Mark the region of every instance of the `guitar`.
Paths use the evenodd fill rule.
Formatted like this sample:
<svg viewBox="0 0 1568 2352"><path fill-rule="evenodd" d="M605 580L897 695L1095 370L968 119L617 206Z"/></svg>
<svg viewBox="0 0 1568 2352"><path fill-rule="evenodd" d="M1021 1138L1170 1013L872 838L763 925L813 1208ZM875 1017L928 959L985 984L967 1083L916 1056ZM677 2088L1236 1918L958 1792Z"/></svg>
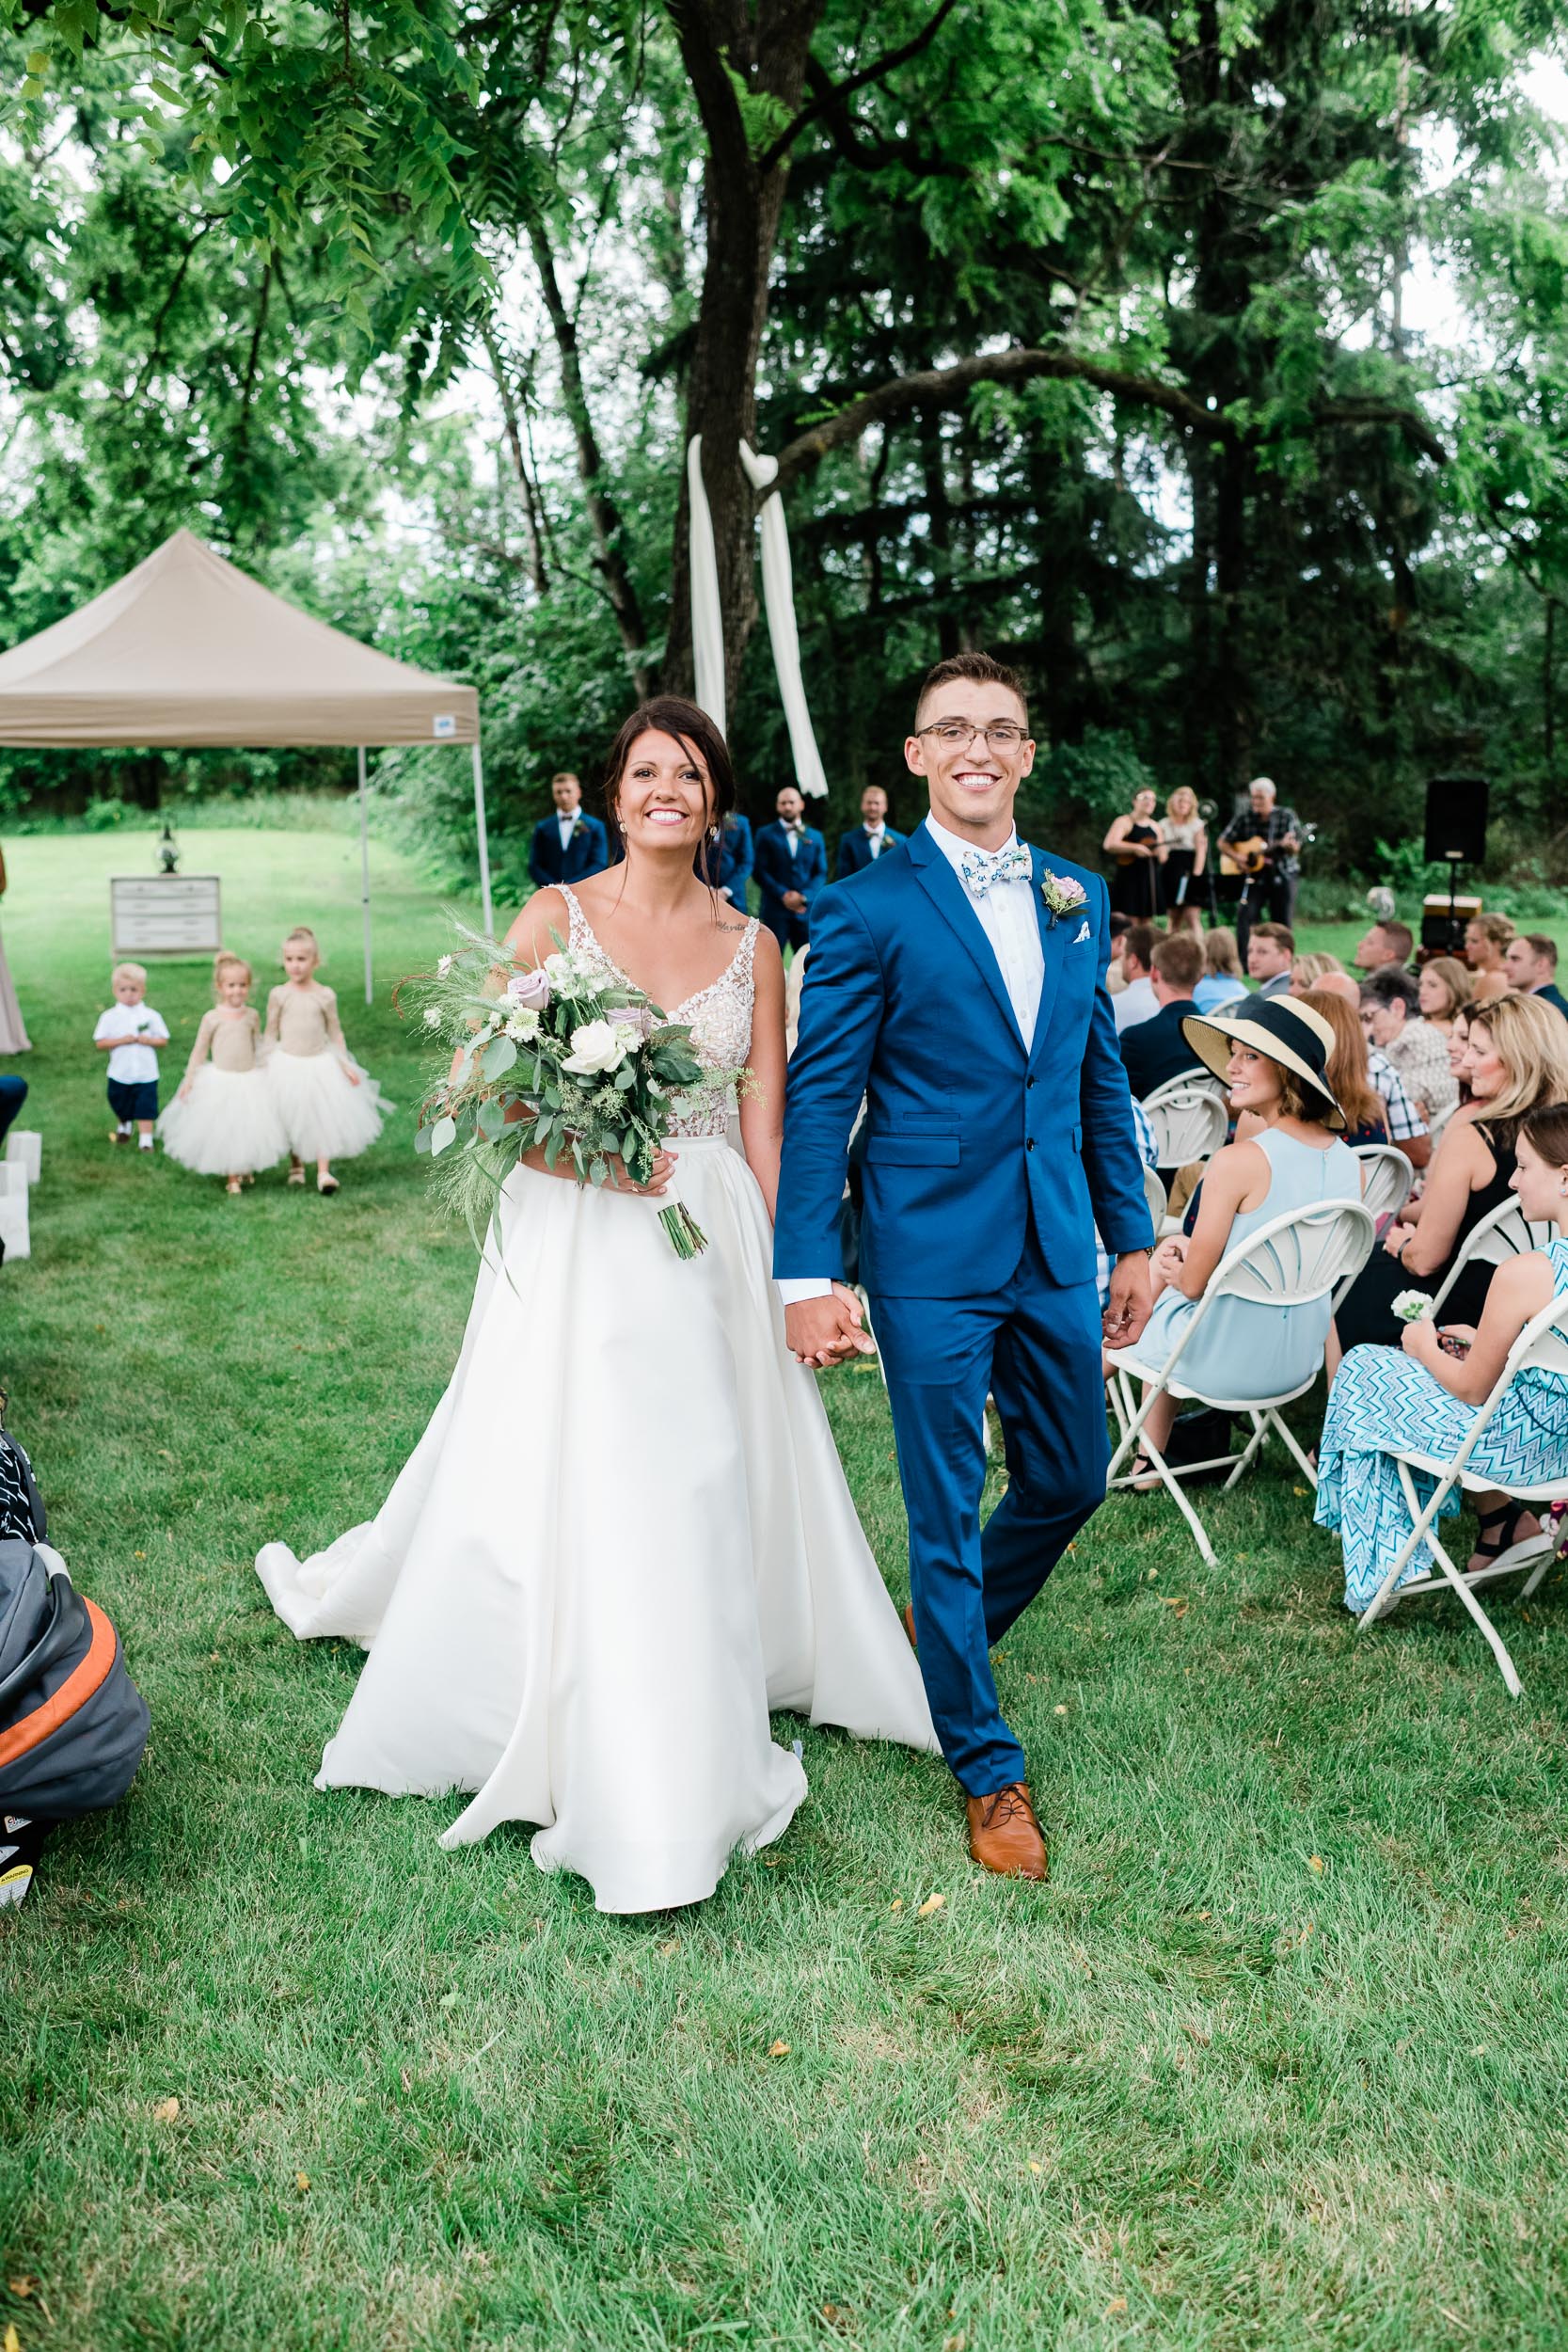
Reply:
<svg viewBox="0 0 1568 2352"><path fill-rule="evenodd" d="M1259 835L1220 846L1220 872L1222 877L1236 878L1242 877L1254 878L1261 874L1272 861L1272 852L1266 840Z"/></svg>

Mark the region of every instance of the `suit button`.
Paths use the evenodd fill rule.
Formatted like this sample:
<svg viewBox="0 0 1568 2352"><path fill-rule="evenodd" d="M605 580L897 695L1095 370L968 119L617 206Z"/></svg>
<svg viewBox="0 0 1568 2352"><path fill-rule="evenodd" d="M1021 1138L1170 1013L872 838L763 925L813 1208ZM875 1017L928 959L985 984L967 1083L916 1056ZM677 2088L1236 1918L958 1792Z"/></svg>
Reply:
<svg viewBox="0 0 1568 2352"><path fill-rule="evenodd" d="M1026 1139L1026 1150L1032 1152L1035 1147L1035 1140L1032 1136Z"/></svg>
<svg viewBox="0 0 1568 2352"><path fill-rule="evenodd" d="M1026 1090L1033 1090L1037 1082L1032 1076L1026 1079Z"/></svg>

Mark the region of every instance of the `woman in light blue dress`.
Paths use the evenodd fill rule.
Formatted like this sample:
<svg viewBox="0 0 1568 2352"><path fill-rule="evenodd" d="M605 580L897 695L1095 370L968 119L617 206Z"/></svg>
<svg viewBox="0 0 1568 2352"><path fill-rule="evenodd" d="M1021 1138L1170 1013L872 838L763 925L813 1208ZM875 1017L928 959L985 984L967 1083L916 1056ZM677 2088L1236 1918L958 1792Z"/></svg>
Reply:
<svg viewBox="0 0 1568 2352"><path fill-rule="evenodd" d="M1263 1122L1261 1134L1220 1149L1207 1167L1195 1232L1162 1242L1153 1255L1156 1306L1134 1351L1142 1366L1164 1365L1196 1314L1205 1288L1223 1259L1260 1227L1294 1209L1361 1199L1361 1166L1338 1136L1346 1121L1324 1076L1335 1035L1323 1016L1288 996L1253 1001L1238 1015L1189 1016L1182 1024L1184 1037L1209 1068L1226 1081L1235 1113L1251 1111ZM1227 1295L1214 1303L1182 1354L1175 1377L1185 1386L1241 1402L1275 1397L1306 1383L1321 1363L1331 1317L1330 1298L1286 1308ZM1168 1394L1156 1401L1144 1425L1149 1439L1163 1454L1179 1406ZM1153 1483L1146 1455L1138 1454L1131 1468L1137 1483Z"/></svg>
<svg viewBox="0 0 1568 2352"><path fill-rule="evenodd" d="M1346 1606L1358 1613L1370 1605L1409 1535L1412 1520L1390 1449L1418 1442L1423 1453L1443 1461L1458 1451L1525 1325L1556 1296L1568 1293L1568 1106L1553 1105L1527 1117L1519 1130L1512 1185L1528 1220L1555 1223L1559 1232L1544 1250L1521 1256L1493 1274L1479 1327L1446 1325L1443 1334L1465 1352L1448 1353L1431 1316L1405 1326L1402 1349L1367 1343L1349 1350L1333 1383L1321 1447L1316 1521L1340 1535L1344 1557ZM1473 1499L1480 1518L1480 1542L1469 1565L1479 1569L1539 1529L1532 1514L1508 1502L1509 1490L1568 1480L1568 1378L1540 1367L1517 1375L1469 1459L1468 1471L1497 1483ZM1401 1582L1431 1570L1433 1556L1425 1542L1417 1547ZM1436 1480L1413 1471L1413 1485L1424 1504ZM1457 1490L1445 1501L1440 1517L1457 1516L1463 1499Z"/></svg>

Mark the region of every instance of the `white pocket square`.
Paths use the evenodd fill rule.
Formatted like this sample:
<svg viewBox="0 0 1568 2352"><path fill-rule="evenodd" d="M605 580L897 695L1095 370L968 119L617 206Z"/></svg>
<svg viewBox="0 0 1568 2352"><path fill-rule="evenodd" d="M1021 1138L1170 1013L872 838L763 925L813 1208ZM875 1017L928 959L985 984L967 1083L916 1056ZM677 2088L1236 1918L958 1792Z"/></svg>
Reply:
<svg viewBox="0 0 1568 2352"><path fill-rule="evenodd" d="M1085 919L1072 944L1077 945L1090 938L1090 928L1088 922Z"/></svg>

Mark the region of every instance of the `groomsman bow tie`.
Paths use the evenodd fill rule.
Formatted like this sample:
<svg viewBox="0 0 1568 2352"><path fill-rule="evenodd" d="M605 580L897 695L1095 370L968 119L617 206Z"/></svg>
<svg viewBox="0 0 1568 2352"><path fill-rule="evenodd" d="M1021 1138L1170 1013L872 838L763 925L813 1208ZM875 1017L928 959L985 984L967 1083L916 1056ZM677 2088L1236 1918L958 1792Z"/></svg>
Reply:
<svg viewBox="0 0 1568 2352"><path fill-rule="evenodd" d="M995 882L1032 880L1032 861L1028 848L1016 842L994 853L973 848L965 850L958 865L961 876L972 896L982 899Z"/></svg>

